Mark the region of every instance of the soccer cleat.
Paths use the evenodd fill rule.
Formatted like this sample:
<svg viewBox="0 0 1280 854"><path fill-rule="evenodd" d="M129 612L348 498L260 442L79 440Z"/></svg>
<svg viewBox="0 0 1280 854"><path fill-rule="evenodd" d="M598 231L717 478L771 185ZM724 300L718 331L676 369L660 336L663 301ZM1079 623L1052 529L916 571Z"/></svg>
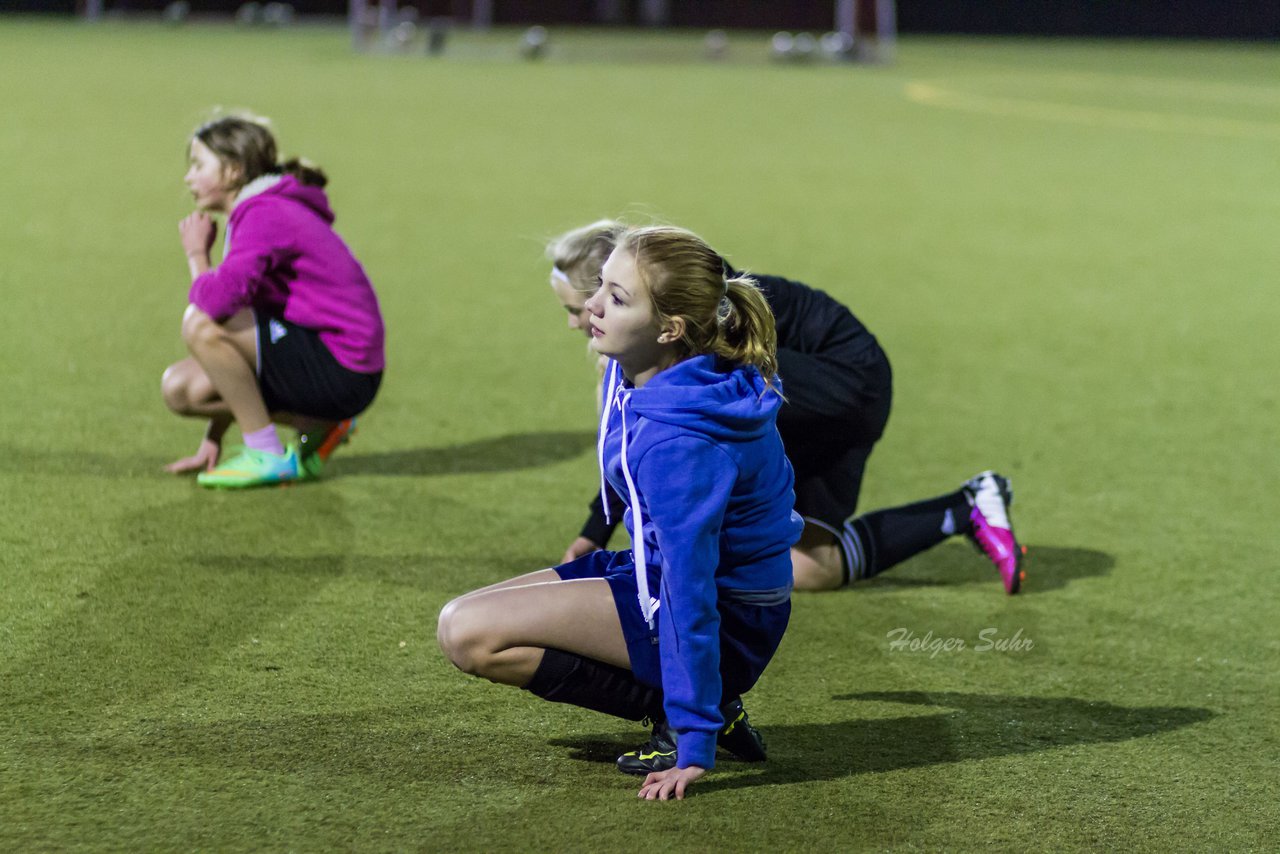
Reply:
<svg viewBox="0 0 1280 854"><path fill-rule="evenodd" d="M677 753L677 735L663 720L654 724L652 736L645 744L618 757L616 766L624 773L640 775L669 769L676 765ZM757 762L766 760L764 740L758 731L751 725L741 699L737 697L720 708L726 724L717 735L717 743L742 761Z"/></svg>
<svg viewBox="0 0 1280 854"><path fill-rule="evenodd" d="M304 477L309 478L318 477L331 454L341 445L347 443L356 431L356 418L349 418L338 422L326 432L299 433L299 451Z"/></svg>
<svg viewBox="0 0 1280 854"><path fill-rule="evenodd" d="M966 536L996 565L1008 594L1016 594L1025 575L1020 568L1023 551L1015 538L1010 517L1010 509L1013 499L1012 490L1007 479L991 471L986 471L969 480L962 486L971 506L970 518L973 528Z"/></svg>
<svg viewBox="0 0 1280 854"><path fill-rule="evenodd" d="M737 698L721 707L726 724L717 737L717 744L745 762L760 762L767 758L763 737L751 724L741 699Z"/></svg>
<svg viewBox="0 0 1280 854"><path fill-rule="evenodd" d="M246 448L234 457L211 470L198 474L197 481L201 486L212 488L234 489L287 483L301 479L305 475L296 449L292 444L283 455Z"/></svg>
<svg viewBox="0 0 1280 854"><path fill-rule="evenodd" d="M675 767L677 760L676 734L664 720L654 723L651 737L645 744L634 750L624 753L617 758L616 763L619 770L624 773L636 775L646 775L650 773L663 771Z"/></svg>

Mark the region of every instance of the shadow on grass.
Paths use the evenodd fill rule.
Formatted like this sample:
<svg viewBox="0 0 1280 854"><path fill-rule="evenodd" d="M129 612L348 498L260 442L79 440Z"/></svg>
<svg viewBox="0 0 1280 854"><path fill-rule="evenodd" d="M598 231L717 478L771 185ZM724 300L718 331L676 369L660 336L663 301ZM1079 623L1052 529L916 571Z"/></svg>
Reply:
<svg viewBox="0 0 1280 854"><path fill-rule="evenodd" d="M952 586L967 584L998 585L998 576L989 561L966 544L955 542L941 545L903 565L869 581L856 583L850 588L862 593L906 587ZM1112 555L1095 549L1038 545L1029 545L1022 565L1027 576L1019 595L1032 595L1062 588L1073 581L1107 575L1116 563Z"/></svg>
<svg viewBox="0 0 1280 854"><path fill-rule="evenodd" d="M277 625L324 586L349 571L352 532L343 501L321 492L291 490L274 494L252 493L221 502L221 496L194 495L175 503L128 512L117 521L123 546L113 554L100 555L93 540L87 545L73 539L67 549L82 549L83 577L46 603L57 615L22 656L5 661L5 690L0 692L0 729L57 732L94 720L119 703L124 706L179 689L203 677L205 669L267 626ZM279 555L283 524L289 524L290 534L311 548L311 555Z"/></svg>
<svg viewBox="0 0 1280 854"><path fill-rule="evenodd" d="M0 443L0 475L73 476L123 478L174 478L175 476L165 472L162 467L173 460L144 453L115 455L101 452L26 448Z"/></svg>
<svg viewBox="0 0 1280 854"><path fill-rule="evenodd" d="M197 723L166 718L142 718L131 721L126 732L81 733L73 738L33 739L24 747L29 753L62 756L69 752L90 755L112 767L142 767L159 760L291 774L365 777L391 787L426 781L487 780L545 782L548 756L537 758L536 736L528 731L459 726L452 713L443 727L438 708L406 706L331 713L298 714L268 719L240 718ZM758 766L725 759L718 767L727 772L699 785L701 791L799 783L1035 752L1077 745L1124 741L1178 729L1214 718L1212 710L1187 707L1125 707L1070 698L1003 697L956 693L881 692L837 696L832 699L895 702L937 707L939 713L882 719L857 719L835 723L768 726L770 761ZM634 748L643 737L638 733L629 739L613 735L550 739L552 747L568 747L570 759L611 765L619 753Z"/></svg>
<svg viewBox="0 0 1280 854"><path fill-rule="evenodd" d="M493 732L452 730L439 726L428 709L407 706L394 709L374 709L335 713L322 712L261 718L245 715L214 721L187 721L172 717L137 717L118 725L95 730L87 726L55 734L22 732L24 758L55 767L71 762L83 765L80 774L92 780L99 769L147 769L163 777L169 763L246 772L314 776L328 780L335 777L364 777L385 787L426 781L453 782L463 778L484 779L487 770L508 778L519 777L523 770L496 758ZM264 678L271 678L276 668L267 665Z"/></svg>
<svg viewBox="0 0 1280 854"><path fill-rule="evenodd" d="M371 453L341 452L334 457L330 473L334 475L357 474L392 476L425 476L509 471L552 464L573 458L596 445L595 432L567 431L513 434L444 447L428 447ZM172 460L147 454L118 456L104 453L20 448L0 443L0 474L100 476L118 478L175 477L163 471L163 466Z"/></svg>
<svg viewBox="0 0 1280 854"><path fill-rule="evenodd" d="M834 723L763 726L770 750L770 760L759 767L728 760L721 765L725 770L756 772L708 779L705 790L806 782L1035 752L1077 745L1125 741L1175 730L1212 719L1218 714L1208 709L1191 707L1129 707L1074 698L1043 698L955 693L869 692L833 696L836 701L892 702L937 708L938 713L879 719L855 719ZM571 748L570 757L581 761L612 763L619 753L638 745L595 736L587 740L552 739L551 745Z"/></svg>
<svg viewBox="0 0 1280 854"><path fill-rule="evenodd" d="M552 464L572 458L595 446L596 436L592 432L553 431L549 432L514 434L439 448L422 448L335 457L333 470L338 475L353 474L396 476L423 476L495 472L514 470Z"/></svg>

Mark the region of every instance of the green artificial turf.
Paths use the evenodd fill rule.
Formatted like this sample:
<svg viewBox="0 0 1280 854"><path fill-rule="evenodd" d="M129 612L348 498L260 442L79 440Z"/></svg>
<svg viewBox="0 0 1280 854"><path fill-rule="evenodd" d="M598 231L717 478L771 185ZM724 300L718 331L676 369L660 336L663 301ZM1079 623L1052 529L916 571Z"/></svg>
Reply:
<svg viewBox="0 0 1280 854"><path fill-rule="evenodd" d="M891 66L781 66L767 61L766 34L733 34L727 62L703 62L697 35L555 34L545 62L521 62L515 32L456 33L443 58L355 53L338 27L271 31L0 19L0 285L5 313L0 353L0 850L77 850L1272 850L1278 837L1277 447L1280 54L1273 46L906 38ZM644 739L643 729L460 675L437 652L434 616L457 593L555 561L576 532L595 482L591 364L546 287L545 237L608 214L669 221L698 230L741 267L801 278L848 302L882 340L895 366L896 409L865 480L862 510L933 496L992 466L1014 479L1018 532L1030 548L1024 594L1006 598L992 569L963 543L948 543L855 590L796 597L792 626L775 661L746 702L772 753L761 767L726 761L681 804L640 803L611 758ZM178 332L187 280L175 225L190 203L181 182L186 134L216 105L248 107L273 117L285 154L304 153L327 169L339 228L372 274L389 322L389 365L382 394L322 483L246 494L210 494L159 469L195 448L200 427L169 415L157 392L162 367L184 355ZM892 646L908 632L922 648ZM984 650L983 637L1018 643Z"/></svg>

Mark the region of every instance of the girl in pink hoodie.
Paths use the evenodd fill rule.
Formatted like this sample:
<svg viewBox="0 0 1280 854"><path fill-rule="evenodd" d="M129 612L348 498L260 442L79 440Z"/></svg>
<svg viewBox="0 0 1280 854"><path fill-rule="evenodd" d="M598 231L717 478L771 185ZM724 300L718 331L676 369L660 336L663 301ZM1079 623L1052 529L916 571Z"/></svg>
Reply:
<svg viewBox="0 0 1280 854"><path fill-rule="evenodd" d="M199 472L198 481L207 487L238 488L298 480L317 475L329 454L354 428L354 418L372 403L384 370L384 327L376 296L362 267L332 227L334 217L323 189L328 179L319 169L296 159L278 164L276 142L263 120L233 115L216 119L197 128L190 142L190 166L184 179L197 209L178 224L192 279L181 332L191 356L168 367L161 381L165 404L178 415L207 419L206 434L197 452L166 467L171 473ZM239 424L246 448L220 464L223 435L232 422ZM216 268L209 259L217 229L211 213L227 215L223 260ZM283 446L274 423L289 424L299 431L299 443Z"/></svg>

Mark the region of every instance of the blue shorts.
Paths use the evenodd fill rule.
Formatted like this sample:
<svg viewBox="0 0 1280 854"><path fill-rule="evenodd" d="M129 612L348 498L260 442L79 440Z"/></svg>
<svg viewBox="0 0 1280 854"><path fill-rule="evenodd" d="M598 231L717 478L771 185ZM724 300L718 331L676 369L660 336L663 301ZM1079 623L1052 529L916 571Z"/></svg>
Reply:
<svg viewBox="0 0 1280 854"><path fill-rule="evenodd" d="M720 669L724 700L742 695L754 685L775 653L787 625L791 608L790 600L774 605L756 605L730 601L720 596L716 604L720 617ZM599 550L554 568L563 580L602 578L609 584L628 650L632 671L640 682L662 688L657 625L662 615L661 609L654 613L654 628L650 629L640 610L632 551ZM647 570L651 592L658 592L661 572L650 565Z"/></svg>

